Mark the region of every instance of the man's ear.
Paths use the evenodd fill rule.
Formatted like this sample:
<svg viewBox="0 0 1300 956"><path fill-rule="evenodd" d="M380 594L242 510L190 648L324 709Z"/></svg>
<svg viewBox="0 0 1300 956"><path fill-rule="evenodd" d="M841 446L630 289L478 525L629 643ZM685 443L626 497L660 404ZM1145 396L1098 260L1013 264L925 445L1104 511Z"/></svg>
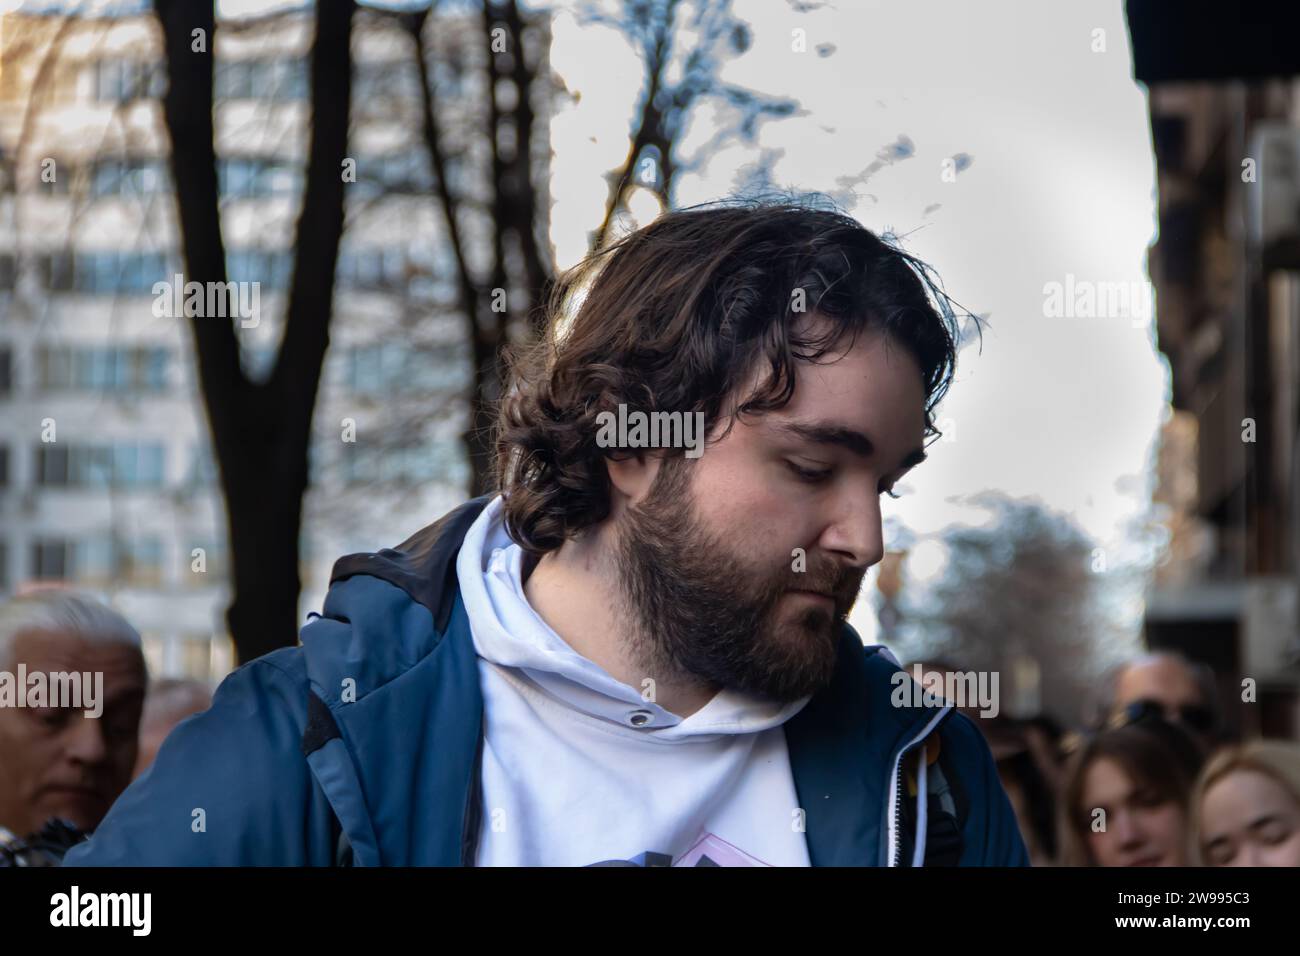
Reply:
<svg viewBox="0 0 1300 956"><path fill-rule="evenodd" d="M660 455L638 451L619 458L609 457L605 459L611 484L614 510L629 504L639 504L649 493L657 476L662 460Z"/></svg>

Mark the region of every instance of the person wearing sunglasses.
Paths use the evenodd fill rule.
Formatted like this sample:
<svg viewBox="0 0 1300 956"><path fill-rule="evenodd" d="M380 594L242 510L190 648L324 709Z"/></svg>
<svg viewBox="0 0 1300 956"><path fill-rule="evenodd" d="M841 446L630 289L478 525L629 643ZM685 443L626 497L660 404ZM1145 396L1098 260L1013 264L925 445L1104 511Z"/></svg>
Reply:
<svg viewBox="0 0 1300 956"><path fill-rule="evenodd" d="M1142 656L1119 667L1107 683L1108 693L1100 709L1102 720L1110 727L1122 726L1149 716L1159 716L1182 727L1206 748L1221 741L1222 733L1220 715L1217 707L1213 673L1204 664L1194 664L1180 654L1164 651Z"/></svg>
<svg viewBox="0 0 1300 956"><path fill-rule="evenodd" d="M1126 705L1117 713L1112 721L1112 726L1121 726L1151 717L1161 717L1169 722L1181 725L1188 731L1200 737L1206 737L1213 732L1215 724L1213 711L1209 708L1198 704L1190 704L1179 706L1170 706L1156 699L1150 698L1142 698Z"/></svg>

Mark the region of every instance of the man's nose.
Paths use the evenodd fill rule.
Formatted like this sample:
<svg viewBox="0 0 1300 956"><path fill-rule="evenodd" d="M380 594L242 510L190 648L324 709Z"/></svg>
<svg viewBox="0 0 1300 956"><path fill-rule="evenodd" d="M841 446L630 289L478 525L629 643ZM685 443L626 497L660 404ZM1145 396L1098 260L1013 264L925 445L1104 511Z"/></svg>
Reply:
<svg viewBox="0 0 1300 956"><path fill-rule="evenodd" d="M105 759L107 752L102 719L78 715L71 718L65 733L65 754L75 762L85 764L97 764Z"/></svg>
<svg viewBox="0 0 1300 956"><path fill-rule="evenodd" d="M872 494L845 494L836 505L837 510L827 527L822 543L826 550L837 553L847 563L864 570L880 562L883 557L883 534L879 498Z"/></svg>

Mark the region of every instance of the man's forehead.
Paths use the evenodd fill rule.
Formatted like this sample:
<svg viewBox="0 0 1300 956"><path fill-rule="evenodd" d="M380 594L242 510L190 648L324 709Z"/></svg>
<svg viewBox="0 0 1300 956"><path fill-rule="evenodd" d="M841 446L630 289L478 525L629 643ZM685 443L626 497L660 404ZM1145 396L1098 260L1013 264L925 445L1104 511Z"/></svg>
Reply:
<svg viewBox="0 0 1300 956"><path fill-rule="evenodd" d="M1181 691L1200 692L1194 678L1186 666L1176 660L1164 658L1157 658L1139 662L1126 669L1121 678L1121 687L1127 691L1148 690L1170 692Z"/></svg>
<svg viewBox="0 0 1300 956"><path fill-rule="evenodd" d="M767 396L772 385L772 367L765 361L757 362L743 385L732 392L721 420L715 424L711 437L718 437L737 423L753 430L755 438L776 440L792 438L788 425L797 424L857 433L869 439L870 444L914 465L924 456L912 456L921 448L928 430L928 409L919 367L907 350L893 345L880 333L860 333L852 348L813 360L795 359L793 390L785 404L770 410L737 412L755 399Z"/></svg>
<svg viewBox="0 0 1300 956"><path fill-rule="evenodd" d="M851 349L825 355L815 360L795 360L795 390L788 407L793 414L832 414L859 421L916 412L918 426L924 422L925 389L919 365L909 350L878 334L859 336ZM911 398L918 407L914 409L902 408L903 400Z"/></svg>

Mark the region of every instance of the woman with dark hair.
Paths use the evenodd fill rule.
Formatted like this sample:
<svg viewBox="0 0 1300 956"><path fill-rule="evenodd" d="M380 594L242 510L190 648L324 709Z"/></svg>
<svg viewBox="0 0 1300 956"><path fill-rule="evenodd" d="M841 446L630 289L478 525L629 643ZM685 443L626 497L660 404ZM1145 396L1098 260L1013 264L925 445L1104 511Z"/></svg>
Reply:
<svg viewBox="0 0 1300 956"><path fill-rule="evenodd" d="M1132 723L1103 730L1087 740L1071 759L1066 771L1060 818L1062 863L1073 866L1179 866L1187 864L1187 836L1190 793L1204 757L1199 745L1182 729L1158 717L1147 717Z"/></svg>

